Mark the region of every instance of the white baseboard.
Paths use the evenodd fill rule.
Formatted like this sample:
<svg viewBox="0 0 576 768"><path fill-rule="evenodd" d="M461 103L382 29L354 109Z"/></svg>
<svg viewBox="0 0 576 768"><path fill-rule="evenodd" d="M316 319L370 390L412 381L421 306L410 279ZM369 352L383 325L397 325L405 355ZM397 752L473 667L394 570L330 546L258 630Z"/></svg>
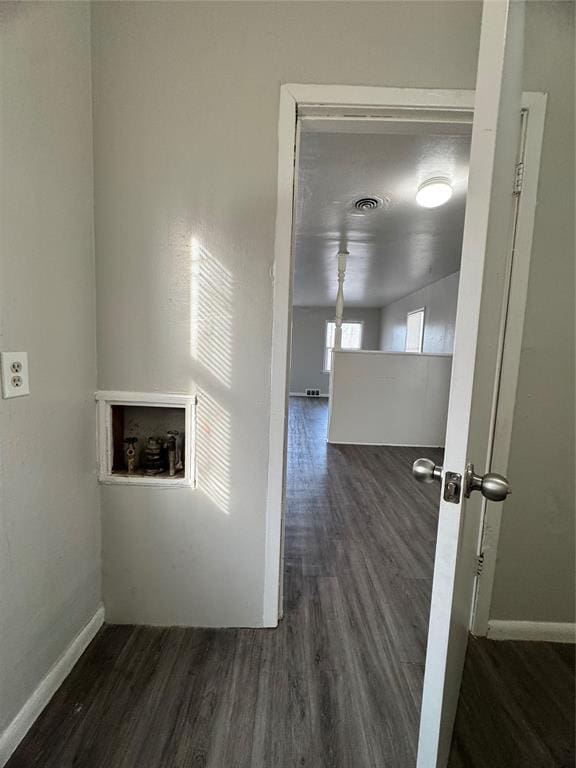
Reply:
<svg viewBox="0 0 576 768"><path fill-rule="evenodd" d="M92 618L79 633L33 692L19 712L0 736L0 766L4 766L12 754L68 675L84 651L97 633L104 621L104 607L100 606Z"/></svg>
<svg viewBox="0 0 576 768"><path fill-rule="evenodd" d="M359 445L375 447L395 447L418 448L443 449L446 446L430 445L395 443L370 442L362 441L356 441L332 440L328 439L328 443L332 445Z"/></svg>
<svg viewBox="0 0 576 768"><path fill-rule="evenodd" d="M521 621L490 620L488 624L487 638L494 640L511 640L542 641L564 643L576 643L576 624L572 623L543 622Z"/></svg>
<svg viewBox="0 0 576 768"><path fill-rule="evenodd" d="M299 393L301 392L290 392L289 395L291 397L306 397L310 399L327 398L329 397L329 394L325 394L321 393L320 395L316 396L310 396L305 393L306 392Z"/></svg>

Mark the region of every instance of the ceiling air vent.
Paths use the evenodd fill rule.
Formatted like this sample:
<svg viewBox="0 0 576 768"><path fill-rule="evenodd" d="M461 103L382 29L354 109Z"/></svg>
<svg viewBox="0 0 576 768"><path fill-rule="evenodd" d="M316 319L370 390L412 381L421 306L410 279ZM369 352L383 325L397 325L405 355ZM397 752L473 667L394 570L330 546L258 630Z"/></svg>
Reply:
<svg viewBox="0 0 576 768"><path fill-rule="evenodd" d="M376 209L382 206L382 200L375 197L361 197L354 202L354 208L359 211L363 212Z"/></svg>
<svg viewBox="0 0 576 768"><path fill-rule="evenodd" d="M365 195L353 200L351 208L353 213L357 215L366 214L382 208L386 210L390 207L391 199L389 196L379 197L369 195Z"/></svg>

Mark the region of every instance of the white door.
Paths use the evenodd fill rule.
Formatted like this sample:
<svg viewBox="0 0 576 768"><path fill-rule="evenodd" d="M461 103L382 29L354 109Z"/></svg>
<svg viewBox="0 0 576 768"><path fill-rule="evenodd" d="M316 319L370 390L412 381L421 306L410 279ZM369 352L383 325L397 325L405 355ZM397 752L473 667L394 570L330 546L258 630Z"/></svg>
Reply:
<svg viewBox="0 0 576 768"><path fill-rule="evenodd" d="M467 643L476 561L476 548L479 529L479 492L466 499L463 488L448 501L450 488L446 473L453 473L464 487L468 462L475 462L478 475L499 467L486 467L495 367L498 354L498 339L486 335L493 315L500 313L506 264L511 250L514 203L514 177L519 138L524 14L524 3L517 0L487 0L484 4L477 79L468 189L444 465L442 475L442 487L418 751L418 768L443 768L447 763Z"/></svg>

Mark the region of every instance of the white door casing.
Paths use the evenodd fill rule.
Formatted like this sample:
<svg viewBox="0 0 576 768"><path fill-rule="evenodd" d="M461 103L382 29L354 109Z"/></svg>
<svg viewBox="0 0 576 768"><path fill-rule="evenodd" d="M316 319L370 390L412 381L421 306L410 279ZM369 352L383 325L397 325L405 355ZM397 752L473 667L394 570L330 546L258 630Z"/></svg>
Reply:
<svg viewBox="0 0 576 768"><path fill-rule="evenodd" d="M517 201L517 207L511 268L508 277L507 300L502 312L500 342L502 354L498 385L495 389L492 416L493 429L491 446L489 447L490 465L507 476L520 361L536 209L539 172L545 120L547 96L542 93L524 93L522 97L524 116L524 137L520 159L522 166ZM476 636L486 636L488 632L502 514L505 506L482 499L482 523L477 553L481 564L477 571L471 631Z"/></svg>
<svg viewBox="0 0 576 768"><path fill-rule="evenodd" d="M323 111L331 119L352 114L355 120L361 113L396 122L432 122L469 123L474 104L474 91L361 86L286 84L281 87L278 132L278 175L273 277L273 311L268 483L267 495L265 549L265 571L262 624L266 627L275 627L281 615L282 577L281 561L285 488L285 454L287 435L288 386L293 268L292 250L293 209L297 162L297 120L299 113Z"/></svg>

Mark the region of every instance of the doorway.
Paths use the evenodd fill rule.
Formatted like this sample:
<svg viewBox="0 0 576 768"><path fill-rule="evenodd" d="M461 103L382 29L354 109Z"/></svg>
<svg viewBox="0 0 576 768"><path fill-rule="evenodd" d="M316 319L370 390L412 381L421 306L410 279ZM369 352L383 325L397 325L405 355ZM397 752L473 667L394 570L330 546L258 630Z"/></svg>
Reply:
<svg viewBox="0 0 576 768"><path fill-rule="evenodd" d="M284 450L286 442L286 423L288 356L290 337L290 308L292 285L292 238L295 153L297 134L297 118L310 115L319 119L361 120L386 119L397 127L405 121L443 123L449 126L470 121L473 109L474 94L470 92L432 91L419 91L411 89L361 88L333 86L284 86L281 97L280 120L278 211L276 234L275 288L272 382L272 409L270 431L270 468L268 492L267 571L264 623L273 626L281 614L283 605L278 567L282 560L282 515L285 483ZM502 307L496 302L495 322L500 352L507 327L505 308L512 302L521 307L525 296L522 277L528 269L545 98L538 94L524 95L524 106L535 115L525 143L527 151L524 161L525 178L530 187L518 209L518 229L524 236L516 241L514 269L521 277L510 283L512 260L507 258L507 274L501 294ZM508 355L500 372L508 365L510 380L514 379L514 355ZM444 633L435 627L433 645L439 643L446 648ZM507 340L508 352L521 340L512 334ZM430 679L428 689L430 699L439 695L430 693L439 680ZM421 738L436 740L438 731L421 734ZM440 716L435 702L432 720ZM491 393L495 391L494 378L489 383ZM436 617L444 611L436 605ZM520 241L522 254L518 260Z"/></svg>
<svg viewBox="0 0 576 768"><path fill-rule="evenodd" d="M421 91L416 89L334 86L287 85L282 87L280 100L278 195L275 246L271 397L270 448L267 517L266 566L264 608L264 625L274 626L283 613L282 578L283 522L286 472L287 422L292 324L294 219L295 192L298 185L296 171L299 167L299 132L302 121L306 120L307 130L321 134L330 123L338 122L338 132L373 131L376 122L387 126L386 130L395 133L417 130L424 133L431 129L438 133L469 133L473 115L474 92L469 91Z"/></svg>
<svg viewBox="0 0 576 768"><path fill-rule="evenodd" d="M284 620L305 638L317 662L312 679L320 682L327 668L334 669L340 691L326 707L326 717L341 724L332 739L339 756L352 743L362 765L415 763L438 514L439 488L415 484L408 470L423 453L442 465L466 198L471 119L445 123L329 118L309 114L298 119L294 208L292 320L284 561ZM450 199L427 207L416 200L418 190L442 177L450 187ZM341 350L334 349L339 296L342 300ZM354 713L345 727L339 709Z"/></svg>

